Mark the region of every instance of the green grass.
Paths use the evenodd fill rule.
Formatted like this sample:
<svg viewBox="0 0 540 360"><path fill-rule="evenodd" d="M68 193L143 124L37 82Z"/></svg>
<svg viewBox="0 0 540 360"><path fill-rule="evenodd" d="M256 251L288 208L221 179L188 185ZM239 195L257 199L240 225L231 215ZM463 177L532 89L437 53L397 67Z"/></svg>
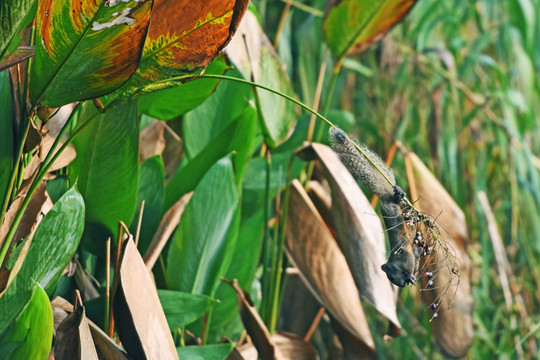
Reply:
<svg viewBox="0 0 540 360"><path fill-rule="evenodd" d="M344 66L338 78L330 109L346 109L355 115L356 121L351 132L381 155L385 154L394 140L398 140L421 157L464 211L471 236L469 248L473 268L472 283L474 302L475 338L468 356L473 359L498 357L509 358L536 356L534 343L540 345L540 233L540 185L539 180L540 126L540 2L532 0L492 1L449 1L423 0L418 2L404 22L392 30L383 42L351 58L356 66ZM320 64L327 60L326 85L333 66L320 31L321 18L293 6L281 35L279 51L299 97L305 104L312 104ZM377 343L381 357L416 358L421 354L428 358L439 358L423 308L411 300L410 292L402 292L400 299L404 306L399 312L408 335L389 344ZM511 311L506 308L484 212L476 199L479 190L487 193L506 251L515 285ZM285 4L280 2L256 1L265 29L272 39ZM398 155L392 164L399 182L406 183L403 159ZM302 1L305 5L324 10L324 1ZM411 318L418 320L418 325L411 326ZM323 89L322 103L328 100Z"/></svg>

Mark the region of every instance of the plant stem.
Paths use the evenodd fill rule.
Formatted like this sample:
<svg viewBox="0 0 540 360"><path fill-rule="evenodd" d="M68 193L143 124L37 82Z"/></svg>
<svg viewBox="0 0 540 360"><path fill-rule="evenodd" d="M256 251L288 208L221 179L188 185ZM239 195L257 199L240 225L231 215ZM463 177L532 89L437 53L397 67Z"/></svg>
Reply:
<svg viewBox="0 0 540 360"><path fill-rule="evenodd" d="M265 192L265 197L263 213L264 225L263 249L262 258L263 264L262 287L262 292L261 317L266 322L267 316L270 312L268 301L271 289L271 270L270 266L271 260L271 252L270 250L271 246L268 223L269 222L270 206L271 166L271 160L269 151L267 150L265 155L266 159L266 169Z"/></svg>
<svg viewBox="0 0 540 360"><path fill-rule="evenodd" d="M285 190L281 207L281 213L279 225L279 234L276 255L277 259L277 263L275 267L275 285L272 300L271 298L272 303L269 327L270 334L275 330L277 322L281 290L281 284L283 269L284 246L285 242L287 219L290 194L290 184L292 171L292 167L295 155L292 154L288 165Z"/></svg>
<svg viewBox="0 0 540 360"><path fill-rule="evenodd" d="M15 159L15 164L13 164L12 170L9 182L9 185L6 190L5 195L2 201L0 211L0 224L2 224L9 202L10 196L13 191L14 185L18 174L19 164L21 160L25 142L29 129L30 125L30 121L28 121L23 135L20 141L19 145ZM1 239L0 238L0 242L4 240L4 243L2 243L2 250L7 239ZM3 262L3 257L0 257L0 266Z"/></svg>

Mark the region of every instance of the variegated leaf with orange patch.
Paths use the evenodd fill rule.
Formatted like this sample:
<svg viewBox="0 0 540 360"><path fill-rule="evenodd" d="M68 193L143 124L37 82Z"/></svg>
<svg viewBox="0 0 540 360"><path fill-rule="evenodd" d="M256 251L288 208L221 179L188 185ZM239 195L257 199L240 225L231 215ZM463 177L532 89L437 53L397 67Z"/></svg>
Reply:
<svg viewBox="0 0 540 360"><path fill-rule="evenodd" d="M347 55L362 52L376 42L392 28L395 24L399 23L417 1L415 0L334 0L329 7L324 22L324 35L327 43L332 52L338 59L342 59Z"/></svg>
<svg viewBox="0 0 540 360"><path fill-rule="evenodd" d="M196 73L207 66L218 54L221 49L228 43L237 28L249 2L248 0L204 1L174 0L155 0L152 12L152 18L139 67L131 79L120 89L110 96L103 99L105 103L110 102L119 95L130 96L135 92L140 91L144 93L171 86L167 84L157 86L147 86L156 82L183 75Z"/></svg>
<svg viewBox="0 0 540 360"><path fill-rule="evenodd" d="M141 54L149 23L152 1L138 1L100 0L86 1L64 0L45 0L39 2L37 14L37 35L35 61L32 71L30 94L32 103L41 103L55 107L79 100L92 98L106 94L120 87L136 70Z"/></svg>

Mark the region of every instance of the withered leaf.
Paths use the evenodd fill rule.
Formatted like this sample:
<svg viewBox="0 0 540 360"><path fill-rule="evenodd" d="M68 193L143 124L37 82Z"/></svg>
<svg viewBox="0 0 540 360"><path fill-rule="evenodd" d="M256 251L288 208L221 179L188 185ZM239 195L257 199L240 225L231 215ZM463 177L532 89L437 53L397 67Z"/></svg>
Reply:
<svg viewBox="0 0 540 360"><path fill-rule="evenodd" d="M470 280L470 261L467 251L467 245L469 238L465 216L463 212L436 178L415 154L411 152L405 152L405 162L411 195L411 199L420 199L414 204L418 209L436 217L438 224L441 228L441 236L446 243L449 249L455 251L459 273L459 284L456 288L450 288L446 295L441 293L456 276L450 266L446 266L441 262L439 273L434 279L433 290L429 291L423 291L424 300L428 305L434 302L438 296L443 295L437 319L431 322L437 343L441 349L446 355L458 358L466 355L473 339L472 298ZM447 254L439 253L437 261L445 261ZM427 279L423 277L423 285L425 288Z"/></svg>
<svg viewBox="0 0 540 360"><path fill-rule="evenodd" d="M83 306L79 306L78 308L65 318L59 326L56 332L56 338L54 348L55 360L71 360L76 359L85 360L98 359L98 355L96 351L91 333L89 328L88 321L85 315L85 310Z"/></svg>
<svg viewBox="0 0 540 360"><path fill-rule="evenodd" d="M332 203L331 208L332 217L339 243L361 295L374 305L377 310L393 323L398 331L401 326L397 317L395 290L380 267L386 262L386 251L384 231L379 218L353 177L332 149L322 144L312 144L311 148L323 166L327 180L331 190Z"/></svg>
<svg viewBox="0 0 540 360"><path fill-rule="evenodd" d="M125 245L120 265L118 287L114 296L114 311L115 323L123 346L134 359L179 359L167 322L166 318L160 303L156 288L144 263L133 241L128 239Z"/></svg>
<svg viewBox="0 0 540 360"><path fill-rule="evenodd" d="M344 328L370 349L374 350L374 345L360 300L358 291L354 282L353 277L337 244L300 183L296 179L291 186L286 242L288 255L299 270L304 280L317 299Z"/></svg>

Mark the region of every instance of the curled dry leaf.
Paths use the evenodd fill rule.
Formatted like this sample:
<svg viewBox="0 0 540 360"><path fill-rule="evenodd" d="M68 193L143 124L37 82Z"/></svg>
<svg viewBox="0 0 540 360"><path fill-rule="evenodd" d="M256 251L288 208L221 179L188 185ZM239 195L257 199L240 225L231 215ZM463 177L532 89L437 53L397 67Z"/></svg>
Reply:
<svg viewBox="0 0 540 360"><path fill-rule="evenodd" d="M290 359L301 360L318 360L318 355L316 351L309 343L293 334L283 333L276 333L271 336L255 307L248 294L240 288L237 281L235 280L229 282L237 294L237 298L239 310L243 323L252 342L245 344L230 355L228 359L241 359L248 360L260 358L263 360L286 360Z"/></svg>
<svg viewBox="0 0 540 360"><path fill-rule="evenodd" d="M265 85L288 95L293 95L293 89L287 74L279 61L279 57L258 21L257 16L248 10L239 26L237 33L225 50L226 54L242 74L245 79L254 81L259 84ZM261 124L266 143L273 147L282 142L292 133L295 121L294 105L289 101L264 90L255 89L260 102L260 106L263 119Z"/></svg>
<svg viewBox="0 0 540 360"><path fill-rule="evenodd" d="M114 311L115 323L121 340L124 347L133 358L138 359L179 359L169 328L166 318L160 303L156 288L144 263L133 241L128 239L125 245L119 269L119 283L114 298Z"/></svg>
<svg viewBox="0 0 540 360"><path fill-rule="evenodd" d="M332 149L322 144L313 144L303 151L303 156L309 156L308 152L312 152L321 163L324 169L331 191L332 204L331 213L338 241L346 259L359 291L378 311L393 323L391 335L398 335L401 327L396 312L396 298L393 286L387 278L380 266L386 262L386 249L384 231L380 220L367 199L353 177Z"/></svg>
<svg viewBox="0 0 540 360"><path fill-rule="evenodd" d="M446 266L445 262L451 254L446 254L443 247L436 253L437 258L430 261L436 262L439 270L437 276L433 278L433 289L426 289L423 293L424 300L428 305L441 301L437 319L431 322L437 344L446 355L453 357L462 357L466 355L473 339L472 298L470 280L470 260L466 250L469 239L465 217L463 212L440 183L415 154L411 152L405 152L405 161L412 200L419 199L415 204L418 209L436 217L438 224L441 228L440 234L449 250L454 252L460 266L456 289L448 286L455 282L456 275L452 270L452 266ZM423 287L427 286L428 277L422 276Z"/></svg>
<svg viewBox="0 0 540 360"><path fill-rule="evenodd" d="M0 267L0 296L2 296L17 274L21 267L33 237L39 223L43 217L51 208L52 204L46 193L45 185L41 183L36 190L26 209L15 233L13 241L6 255L4 262ZM2 225L0 228L0 246L4 243L5 239L22 204L25 196L18 196L10 206L4 217ZM22 190L26 192L27 188Z"/></svg>
<svg viewBox="0 0 540 360"><path fill-rule="evenodd" d="M288 214L286 244L289 257L299 270L305 282L318 300L339 323L350 333L363 344L365 350L364 357L373 357L374 344L359 297L358 291L345 259L338 246L316 209L298 180L294 180L291 186L289 209Z"/></svg>
<svg viewBox="0 0 540 360"><path fill-rule="evenodd" d="M91 320L86 319L96 348L102 357L108 360L127 360L127 355L124 350L123 350L96 325ZM61 323L73 310L73 306L66 300L60 297L56 297L51 302L54 318L54 330L56 331Z"/></svg>
<svg viewBox="0 0 540 360"><path fill-rule="evenodd" d="M95 347L83 306L80 306L64 319L57 329L54 348L55 360L61 360L83 359L85 360L98 359L98 355Z"/></svg>
<svg viewBox="0 0 540 360"><path fill-rule="evenodd" d="M145 160L153 156L161 154L165 148L165 142L164 131L165 129L164 124L157 120L155 120L141 131L139 139L139 158L141 163Z"/></svg>

